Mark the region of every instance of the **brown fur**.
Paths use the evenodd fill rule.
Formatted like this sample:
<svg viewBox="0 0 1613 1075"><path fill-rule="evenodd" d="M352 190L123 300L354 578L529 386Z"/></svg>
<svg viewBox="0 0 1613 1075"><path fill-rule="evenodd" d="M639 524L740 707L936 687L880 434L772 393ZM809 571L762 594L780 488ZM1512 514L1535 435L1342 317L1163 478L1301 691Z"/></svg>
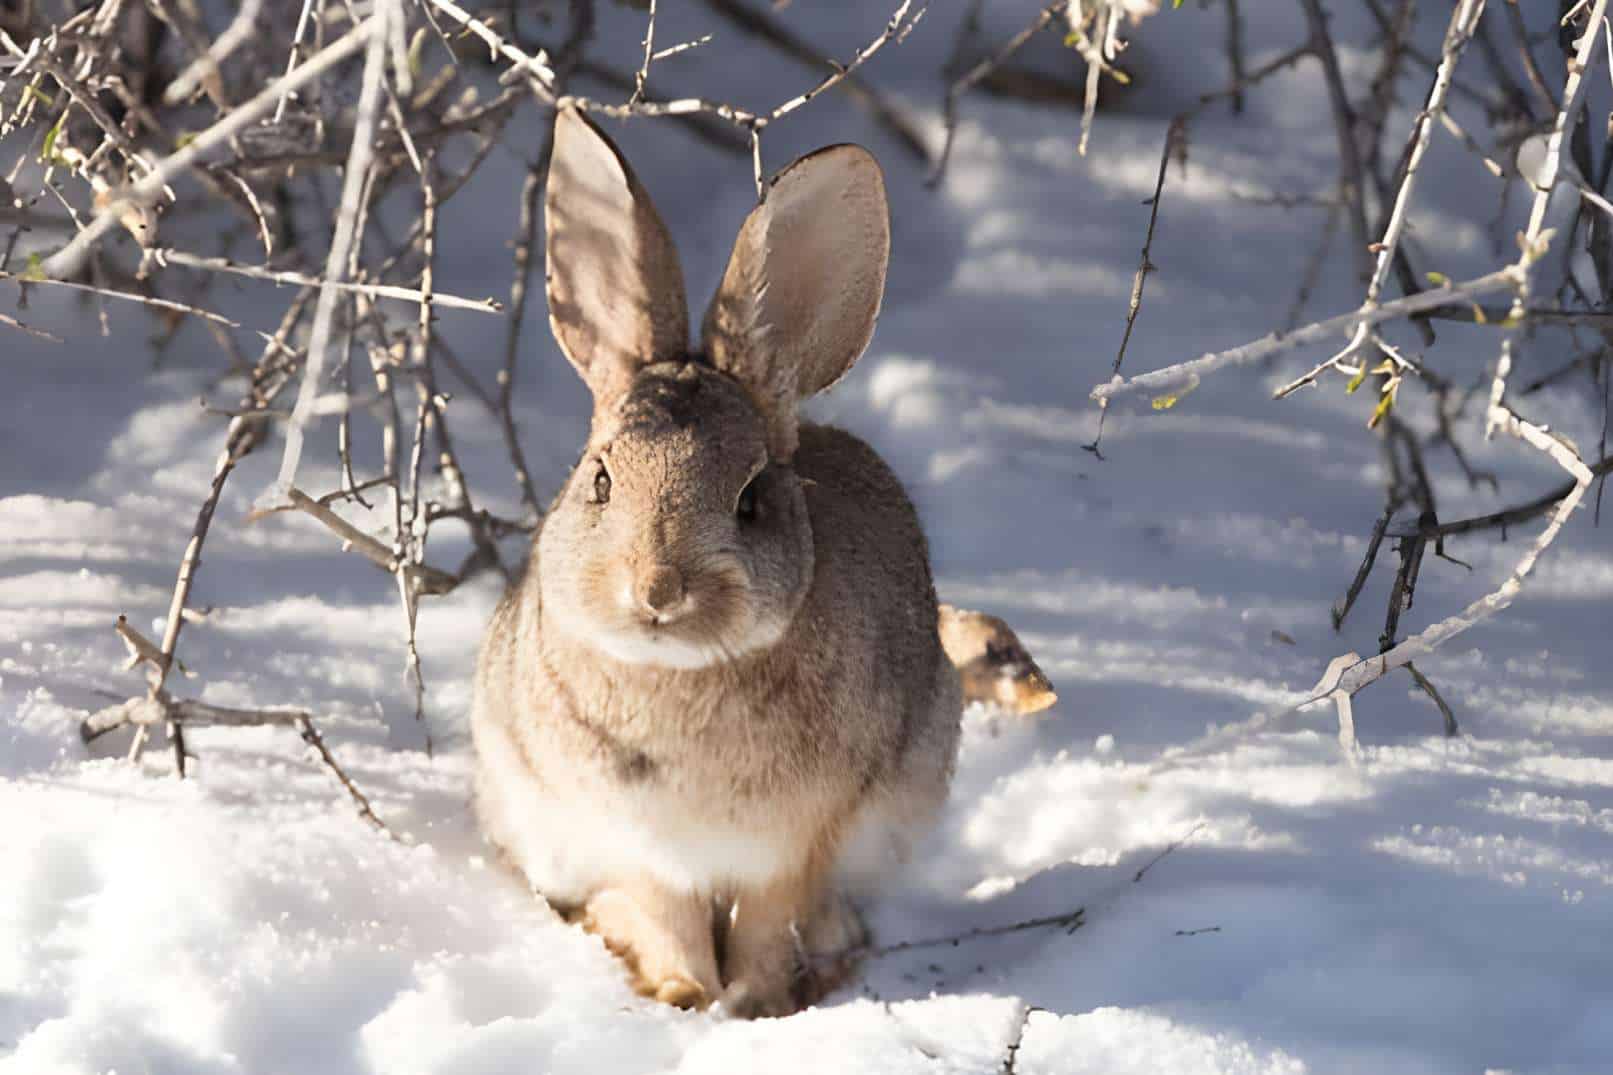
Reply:
<svg viewBox="0 0 1613 1075"><path fill-rule="evenodd" d="M645 994L696 1007L718 998L739 1014L783 1014L801 1002L800 956L829 957L861 936L854 913L836 888L852 868L851 849L877 875L929 821L947 793L961 712L958 678L942 652L925 539L901 484L868 446L840 430L797 423L795 401L848 369L866 344L879 303L853 288L815 288L805 298L824 308L806 313L788 282L839 276L882 288L889 236L877 166L854 146L823 151L789 169L747 224L713 306L728 311L705 341L711 357L666 355L668 291L682 303L681 279L665 269L664 228L615 148L579 114L562 113L549 194L551 307L558 340L595 394L595 418L585 454L545 520L524 578L508 592L489 627L478 668L472 728L478 751L478 808L486 832L555 903L579 908L583 921L629 961ZM578 189L618 216L579 228L569 196ZM656 266L624 268L622 251L653 252ZM594 285L628 272L627 299ZM820 233L799 250L800 220L815 219ZM803 344L785 331L810 335L811 372L802 372ZM579 169L609 166L617 187ZM604 331L571 323L620 317ZM761 213L791 223L773 230Z"/></svg>

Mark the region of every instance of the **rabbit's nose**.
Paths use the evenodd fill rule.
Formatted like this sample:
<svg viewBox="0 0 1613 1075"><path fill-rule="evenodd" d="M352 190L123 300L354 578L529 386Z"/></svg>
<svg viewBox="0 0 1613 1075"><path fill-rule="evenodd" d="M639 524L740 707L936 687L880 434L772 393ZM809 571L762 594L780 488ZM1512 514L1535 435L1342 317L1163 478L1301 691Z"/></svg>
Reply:
<svg viewBox="0 0 1613 1075"><path fill-rule="evenodd" d="M664 617L678 610L684 604L686 593L683 578L677 569L668 565L657 565L640 574L636 584L636 596L645 610L658 618Z"/></svg>

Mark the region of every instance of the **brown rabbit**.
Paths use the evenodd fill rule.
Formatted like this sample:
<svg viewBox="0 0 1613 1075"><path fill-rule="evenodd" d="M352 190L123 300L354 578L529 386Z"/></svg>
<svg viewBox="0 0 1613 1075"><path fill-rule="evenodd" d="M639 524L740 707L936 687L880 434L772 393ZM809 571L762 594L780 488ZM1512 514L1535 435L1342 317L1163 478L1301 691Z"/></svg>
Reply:
<svg viewBox="0 0 1613 1075"><path fill-rule="evenodd" d="M942 653L925 536L899 481L869 447L844 431L799 422L796 404L844 376L868 344L880 306L889 251L888 211L880 168L863 148L840 144L803 157L777 176L744 224L694 350L690 350L683 279L668 231L616 146L577 110L559 112L545 204L551 329L595 399L589 444L540 529L526 572L498 607L481 650L472 716L478 810L485 832L555 906L573 911L631 964L644 993L687 1007L718 1001L738 1015L790 1013L806 999L803 970L859 943L862 928L844 893L888 870L946 798L962 714L958 673Z"/></svg>

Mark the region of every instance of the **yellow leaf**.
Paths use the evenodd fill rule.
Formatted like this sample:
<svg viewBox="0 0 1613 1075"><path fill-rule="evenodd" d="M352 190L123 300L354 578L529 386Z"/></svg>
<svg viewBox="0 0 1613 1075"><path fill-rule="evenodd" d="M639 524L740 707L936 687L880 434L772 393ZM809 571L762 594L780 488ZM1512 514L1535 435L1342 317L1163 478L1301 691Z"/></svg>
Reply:
<svg viewBox="0 0 1613 1075"><path fill-rule="evenodd" d="M1181 383L1172 391L1152 398L1151 403L1152 408L1157 411L1169 410L1199 387L1200 380L1196 374L1189 374L1185 381Z"/></svg>
<svg viewBox="0 0 1613 1075"><path fill-rule="evenodd" d="M63 130L68 113L65 109L55 123L47 132L44 138L39 158L41 162L54 164L58 162L55 152L55 145Z"/></svg>
<svg viewBox="0 0 1613 1075"><path fill-rule="evenodd" d="M410 73L417 78L421 74L424 48L427 40L427 32L425 27L419 27L410 42L407 52L407 58Z"/></svg>
<svg viewBox="0 0 1613 1075"><path fill-rule="evenodd" d="M1367 428L1373 430L1389 412L1395 403L1396 391L1387 391L1383 396L1368 421Z"/></svg>
<svg viewBox="0 0 1613 1075"><path fill-rule="evenodd" d="M1425 275L1429 282L1437 286L1446 286L1449 282L1449 278L1443 273L1435 271L1428 271Z"/></svg>

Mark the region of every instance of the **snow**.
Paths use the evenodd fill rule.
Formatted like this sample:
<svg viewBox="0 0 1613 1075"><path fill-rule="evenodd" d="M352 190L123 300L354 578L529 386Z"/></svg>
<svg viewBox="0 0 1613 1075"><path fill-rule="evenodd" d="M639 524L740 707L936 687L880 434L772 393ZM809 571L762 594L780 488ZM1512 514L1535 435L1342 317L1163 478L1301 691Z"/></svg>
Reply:
<svg viewBox="0 0 1613 1075"><path fill-rule="evenodd" d="M302 706L405 844L377 837L288 729L194 732L194 780L172 780L165 750L129 766L121 742L79 743L83 715L140 689L111 625L120 612L155 635L224 429L195 399L227 400L212 336L192 323L159 351L140 312L108 308L112 337L97 335L93 306L35 288L25 319L70 338L60 347L6 332L8 400L0 447L0 1073L76 1073L963 1072L1034 1072L1599 1072L1613 1057L1613 663L1613 546L1581 511L1509 610L1419 665L1456 709L1464 735L1444 740L1433 704L1397 675L1356 699L1360 757L1343 758L1327 706L1239 735L1205 734L1293 703L1337 653L1373 651L1391 571L1380 565L1341 635L1328 622L1381 506L1383 462L1362 426L1371 402L1335 383L1275 404L1269 390L1321 355L1217 375L1166 413L1111 413L1100 461L1081 449L1097 428L1087 389L1110 376L1167 118L1222 80L1219 10L1187 5L1141 23L1126 59L1138 81L1098 115L1090 157L1075 156L1076 116L977 96L965 99L952 169L939 192L861 112L829 95L767 132L768 167L830 140L867 142L889 171L896 245L886 306L870 353L814 410L870 439L907 481L929 531L942 597L1008 618L1060 689L1060 705L1034 721L971 709L946 816L869 918L880 944L935 937L1087 908L1082 928L1030 930L883 955L814 1011L750 1024L640 1000L604 948L535 901L481 844L468 810L470 662L499 587L485 577L421 608L431 758L413 719L393 584L302 517L245 518L273 471L278 442L250 458L228 485L201 564L177 691L223 705ZM1335 153L1321 82L1305 68L1273 78L1237 120L1216 108L1194 124L1187 178L1172 167L1127 372L1141 372L1262 335L1283 321L1324 213L1251 202L1251 194L1327 190ZM654 123L612 128L673 227L694 296L708 294L751 197L749 167ZM1422 260L1457 279L1510 258L1512 223L1490 228L1498 184L1440 134L1411 224ZM469 296L504 293L521 164L539 140L530 122L445 215L437 288ZM583 439L587 397L551 342L536 304L518 395L524 443L542 496L553 492ZM1443 617L1503 579L1538 524L1450 543L1473 570L1429 562L1408 625ZM1444 518L1495 510L1563 481L1539 455L1501 439L1472 449L1503 487L1470 489L1446 455L1431 449ZM939 71L958 13L940 6L870 69L939 139ZM755 66L666 61L668 85L764 103L805 77L731 32L709 45L754 57ZM449 410L473 482L506 515L519 504L498 435L465 396ZM876 34L886 13L864 4L791 5L783 16L841 56ZM502 321L444 310L437 328L485 375L498 360ZM1296 7L1246 3L1252 65L1304 36ZM1530 396L1531 414L1593 446L1601 412L1568 388ZM1495 353L1493 332L1443 324L1437 360L1464 377ZM216 303L254 327L271 328L289 292L232 282ZM1341 239L1306 312L1320 317L1358 302ZM600 48L636 63L639 15L602 3ZM334 488L330 429L317 428L303 466L308 488ZM699 6L662 15L658 43L712 30ZM1565 335L1528 342L1523 377L1572 354ZM987 7L988 36L1003 38L1031 13ZM445 530L431 560L452 568L467 542ZM1436 47L1445 16L1427 4L1419 40ZM1364 83L1371 61L1358 47L1343 62ZM1365 29L1340 12L1340 35L1362 45ZM1411 73L1401 102L1421 100L1425 75Z"/></svg>

